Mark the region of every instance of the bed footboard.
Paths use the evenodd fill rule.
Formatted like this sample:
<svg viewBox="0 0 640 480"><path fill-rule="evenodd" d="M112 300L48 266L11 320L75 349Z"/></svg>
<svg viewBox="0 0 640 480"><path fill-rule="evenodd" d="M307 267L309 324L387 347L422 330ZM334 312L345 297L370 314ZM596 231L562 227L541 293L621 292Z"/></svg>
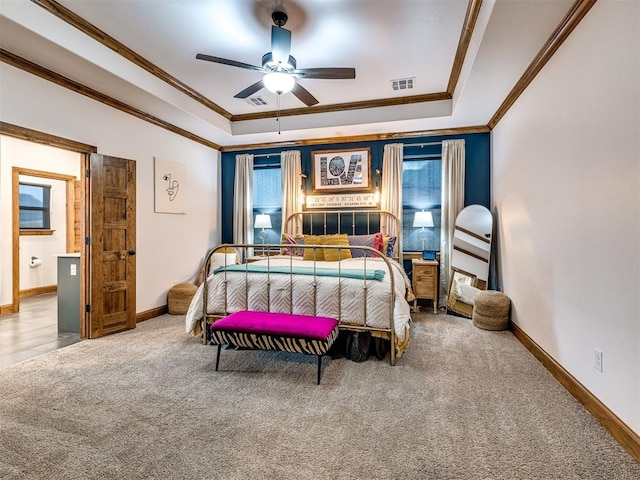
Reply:
<svg viewBox="0 0 640 480"><path fill-rule="evenodd" d="M313 259L317 250L335 249L339 251L352 250L365 251L365 257L334 262L304 261L293 255L264 256L259 262L251 255L257 250L277 253L291 249L292 245L280 244L261 245L251 244L223 244L210 251L205 262L205 271L211 274L203 284L202 301L202 327L203 343L209 343L208 325L225 316L240 310L246 310L333 317L339 321L339 329L360 332L370 332L375 336L388 338L390 342L390 364L395 365L397 356L394 311L397 295L396 269L391 260L379 254L377 250L366 246L313 245L299 244L292 247L300 250L313 250ZM225 263L212 270L212 254L222 249L234 249L240 258L252 260L237 264Z"/></svg>

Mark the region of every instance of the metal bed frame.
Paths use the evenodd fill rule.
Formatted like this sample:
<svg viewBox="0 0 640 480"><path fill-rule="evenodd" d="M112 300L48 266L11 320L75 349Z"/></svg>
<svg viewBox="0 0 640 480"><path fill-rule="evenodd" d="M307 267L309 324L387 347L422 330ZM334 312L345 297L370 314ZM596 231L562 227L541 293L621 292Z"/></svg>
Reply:
<svg viewBox="0 0 640 480"><path fill-rule="evenodd" d="M356 325L348 323L348 312L345 312L345 320L343 320L342 303L342 278L340 274L341 266L338 261L338 291L340 297L338 301L338 320L340 329L358 332L367 331L380 334L390 340L390 365L396 365L396 337L394 323L395 288L394 269L390 259L383 255L377 257L384 260L390 282L389 325L385 327L370 327L366 325ZM360 250L370 251L379 254L380 252L370 247L362 246L346 246L293 244L222 244L209 251L205 261L204 272L209 272L213 254L217 251L230 248L243 253L242 258L247 258L247 254L256 249L269 252L280 252L284 249L313 249L315 254L315 249ZM231 313L227 311L227 290L228 284L227 269L218 274L224 274L223 280L225 292L224 305L224 312L208 313L208 301L209 287L208 282L205 278L203 289L203 343L208 344L208 324ZM339 211L327 211L301 212L291 215L289 219L299 215L321 216L323 220L323 234L327 233L327 215L336 214L338 219L338 227L340 227L340 218L344 215L365 214L369 220L371 214L389 215L399 225L397 218L389 212L378 210L371 210L349 211L341 210ZM368 283L376 280L366 280L367 264L367 256L363 261L365 278L363 280L364 324L368 317L367 307ZM244 278L245 290L245 300L248 310L248 285L249 263L245 262ZM317 305L316 261L313 262L314 311ZM270 267L270 255L264 257L267 262L266 283L270 284L271 278ZM398 238L398 257L402 266L402 251L400 238ZM285 273L289 278L290 287L292 292L295 273ZM356 231L356 217L352 216L352 232ZM292 313L294 299L290 299L289 312L282 313ZM270 307L270 290L267 289L267 303ZM290 268L294 257L290 256ZM311 221L311 231L313 231L313 221ZM370 222L367 226L370 235ZM381 269L378 264L375 269ZM282 272L275 275L283 275Z"/></svg>

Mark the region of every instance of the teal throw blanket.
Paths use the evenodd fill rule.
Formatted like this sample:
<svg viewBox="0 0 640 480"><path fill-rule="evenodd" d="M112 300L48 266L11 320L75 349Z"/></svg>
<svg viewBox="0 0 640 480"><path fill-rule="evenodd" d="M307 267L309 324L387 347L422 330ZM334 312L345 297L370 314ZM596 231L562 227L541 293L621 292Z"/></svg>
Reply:
<svg viewBox="0 0 640 480"><path fill-rule="evenodd" d="M385 271L375 269L364 271L364 269L350 269L324 268L303 267L295 266L271 266L247 264L234 265L217 267L213 273L217 274L224 271L228 271L258 273L272 273L285 274L310 275L362 279L380 281L384 279Z"/></svg>

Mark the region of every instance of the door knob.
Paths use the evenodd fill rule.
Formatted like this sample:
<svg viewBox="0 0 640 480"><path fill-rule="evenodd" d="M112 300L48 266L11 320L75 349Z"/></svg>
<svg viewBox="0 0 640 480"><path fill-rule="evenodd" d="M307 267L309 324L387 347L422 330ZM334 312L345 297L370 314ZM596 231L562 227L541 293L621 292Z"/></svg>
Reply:
<svg viewBox="0 0 640 480"><path fill-rule="evenodd" d="M136 251L134 249L130 249L128 252L129 255L132 256L136 254Z"/></svg>

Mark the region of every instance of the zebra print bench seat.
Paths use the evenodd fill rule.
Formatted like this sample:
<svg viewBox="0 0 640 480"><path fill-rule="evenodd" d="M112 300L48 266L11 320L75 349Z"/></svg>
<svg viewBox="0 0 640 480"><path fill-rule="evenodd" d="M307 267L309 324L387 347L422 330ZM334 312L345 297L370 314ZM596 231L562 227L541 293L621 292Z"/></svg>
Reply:
<svg viewBox="0 0 640 480"><path fill-rule="evenodd" d="M218 345L216 360L216 371L218 371L221 347L223 345L263 350L270 350L317 355L318 361L317 384L320 384L321 370L321 360L338 336L338 321L332 318L282 313L245 311L240 311L223 318L210 325L211 344Z"/></svg>

